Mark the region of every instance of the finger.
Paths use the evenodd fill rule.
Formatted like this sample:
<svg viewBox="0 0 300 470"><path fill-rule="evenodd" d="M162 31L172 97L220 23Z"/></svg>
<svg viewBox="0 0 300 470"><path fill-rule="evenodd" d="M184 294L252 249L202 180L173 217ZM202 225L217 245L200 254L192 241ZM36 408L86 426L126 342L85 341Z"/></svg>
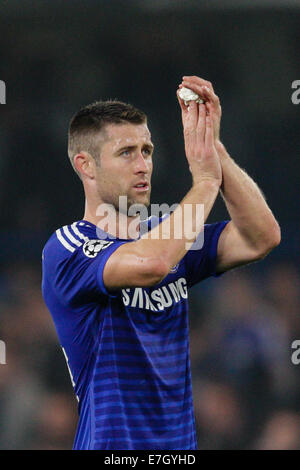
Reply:
<svg viewBox="0 0 300 470"><path fill-rule="evenodd" d="M196 102L195 101L191 101L188 107L187 106L188 111L185 115L184 126L184 133L188 135L196 132L197 128L198 120L198 106Z"/></svg>
<svg viewBox="0 0 300 470"><path fill-rule="evenodd" d="M188 111L188 107L184 104L184 101L180 98L179 94L179 90L178 89L176 93L178 101L181 109L182 115L182 119L186 115Z"/></svg>
<svg viewBox="0 0 300 470"><path fill-rule="evenodd" d="M185 105L184 100L181 99L179 95L179 89L177 92L177 97L181 110L182 121L184 133L186 134L190 134L195 131L197 124L197 111L196 106L190 106L190 102L188 106Z"/></svg>
<svg viewBox="0 0 300 470"><path fill-rule="evenodd" d="M191 79L185 78L187 79L183 80L183 85L191 89L201 96L205 101L209 100L217 107L221 106L220 105L219 97L215 94L214 90L211 83L207 81L200 78L197 79L199 80L193 80L194 77L191 77Z"/></svg>
<svg viewBox="0 0 300 470"><path fill-rule="evenodd" d="M207 110L207 114L211 117L211 121L213 126L215 140L219 138L220 128L221 112L221 108L217 108L211 103L207 101L205 104L206 110Z"/></svg>
<svg viewBox="0 0 300 470"><path fill-rule="evenodd" d="M211 82L200 77L196 76L184 76L183 79L183 81L187 81L192 83L196 85L202 86L206 86L211 89L213 90L213 87Z"/></svg>
<svg viewBox="0 0 300 470"><path fill-rule="evenodd" d="M205 140L205 145L206 147L210 147L214 145L214 137L213 130L212 119L210 115L206 115L206 121Z"/></svg>
<svg viewBox="0 0 300 470"><path fill-rule="evenodd" d="M202 95L204 99L207 103L208 100L213 106L216 110L218 110L220 106L220 101L218 96L209 88L205 86L203 86L202 89Z"/></svg>
<svg viewBox="0 0 300 470"><path fill-rule="evenodd" d="M200 104L199 107L198 119L197 128L198 133L200 141L203 142L204 142L205 138L206 124L206 108L204 104Z"/></svg>
<svg viewBox="0 0 300 470"><path fill-rule="evenodd" d="M192 82L185 81L184 80L183 85L191 89L206 101L211 101L217 109L219 107L220 103L218 96L215 94L213 90L208 87L204 85L200 85L192 83Z"/></svg>
<svg viewBox="0 0 300 470"><path fill-rule="evenodd" d="M182 83L184 87L188 88L195 92L196 93L202 98L202 85L196 84L192 82L188 81L183 81Z"/></svg>
<svg viewBox="0 0 300 470"><path fill-rule="evenodd" d="M196 102L195 101L191 101L187 107L184 103L184 100L181 99L179 95L179 90L177 90L177 98L181 108L182 114L182 119L184 132L185 136L190 135L195 133L197 129L198 117L198 106Z"/></svg>

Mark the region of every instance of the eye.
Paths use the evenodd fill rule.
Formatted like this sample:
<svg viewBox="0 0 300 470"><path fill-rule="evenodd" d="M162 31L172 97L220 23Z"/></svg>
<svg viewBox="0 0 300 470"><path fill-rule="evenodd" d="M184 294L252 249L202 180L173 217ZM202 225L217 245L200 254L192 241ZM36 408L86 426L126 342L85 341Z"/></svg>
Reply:
<svg viewBox="0 0 300 470"><path fill-rule="evenodd" d="M143 153L147 155L148 156L152 154L152 150L151 152L150 148L145 148L144 150L143 148Z"/></svg>
<svg viewBox="0 0 300 470"><path fill-rule="evenodd" d="M123 156L128 157L126 156L130 156L130 150L126 149L127 150L123 150L120 155Z"/></svg>

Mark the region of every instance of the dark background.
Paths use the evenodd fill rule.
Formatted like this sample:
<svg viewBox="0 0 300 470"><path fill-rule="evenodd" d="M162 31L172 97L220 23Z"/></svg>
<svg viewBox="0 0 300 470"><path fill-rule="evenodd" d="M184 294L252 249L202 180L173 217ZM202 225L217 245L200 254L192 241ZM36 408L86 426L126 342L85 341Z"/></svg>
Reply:
<svg viewBox="0 0 300 470"><path fill-rule="evenodd" d="M0 337L7 346L7 365L0 365L0 448L71 448L76 421L76 407L66 367L49 314L44 306L40 291L41 251L47 239L56 228L80 219L83 215L84 197L80 181L71 168L67 155L67 129L70 118L81 106L98 99L116 98L132 103L146 112L155 145L152 203L171 203L180 201L190 186L191 180L185 158L180 115L175 93L183 75L196 74L211 81L222 103L222 140L232 156L258 183L281 226L283 242L263 261L206 281L191 291L191 344L195 409L200 448L300 448L299 423L300 367L291 363L291 342L300 338L299 307L299 177L299 125L300 107L291 102L292 82L300 78L299 48L300 40L300 1L174 1L160 0L128 1L122 0L24 1L8 0L0 4L0 79L7 83L6 105L0 105L0 241ZM214 222L229 217L220 198L207 221Z"/></svg>

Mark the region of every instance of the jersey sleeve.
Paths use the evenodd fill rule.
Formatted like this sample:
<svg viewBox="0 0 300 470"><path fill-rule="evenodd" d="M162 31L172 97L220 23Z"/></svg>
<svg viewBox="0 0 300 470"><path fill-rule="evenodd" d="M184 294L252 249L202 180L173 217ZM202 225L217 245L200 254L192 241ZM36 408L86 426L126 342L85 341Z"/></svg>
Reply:
<svg viewBox="0 0 300 470"><path fill-rule="evenodd" d="M185 263L188 286L190 287L204 279L211 276L218 276L222 273L216 274L216 267L217 253L218 241L221 233L229 221L224 221L216 223L204 225L204 231L198 237L196 241L184 257Z"/></svg>
<svg viewBox="0 0 300 470"><path fill-rule="evenodd" d="M49 247L44 250L44 259L43 266L44 276L51 285L53 290L63 305L79 305L83 303L96 301L101 296L105 296L116 297L116 295L108 292L104 284L103 277L103 273L105 265L110 256L115 252L117 248L126 242L117 240L113 241L95 240L91 240L71 253L63 249L60 244L54 243Z"/></svg>

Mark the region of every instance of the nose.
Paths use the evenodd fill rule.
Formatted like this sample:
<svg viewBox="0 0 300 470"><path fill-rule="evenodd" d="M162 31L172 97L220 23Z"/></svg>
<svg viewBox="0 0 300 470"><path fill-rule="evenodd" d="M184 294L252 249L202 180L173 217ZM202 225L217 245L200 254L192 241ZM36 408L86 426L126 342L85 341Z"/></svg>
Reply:
<svg viewBox="0 0 300 470"><path fill-rule="evenodd" d="M138 153L137 157L135 161L134 172L134 174L144 173L144 174L148 172L149 170L147 163L145 159L142 154L143 153Z"/></svg>

